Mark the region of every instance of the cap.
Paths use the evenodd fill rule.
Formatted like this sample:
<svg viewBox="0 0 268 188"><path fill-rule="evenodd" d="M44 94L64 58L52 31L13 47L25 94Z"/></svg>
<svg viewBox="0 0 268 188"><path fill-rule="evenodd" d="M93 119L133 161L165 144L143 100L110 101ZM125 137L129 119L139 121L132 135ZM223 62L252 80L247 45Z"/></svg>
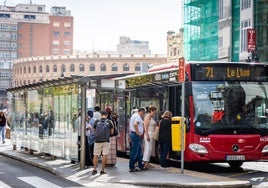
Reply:
<svg viewBox="0 0 268 188"><path fill-rule="evenodd" d="M89 115L92 119L93 115L93 111L89 110L88 109L87 115L88 113L88 117Z"/></svg>

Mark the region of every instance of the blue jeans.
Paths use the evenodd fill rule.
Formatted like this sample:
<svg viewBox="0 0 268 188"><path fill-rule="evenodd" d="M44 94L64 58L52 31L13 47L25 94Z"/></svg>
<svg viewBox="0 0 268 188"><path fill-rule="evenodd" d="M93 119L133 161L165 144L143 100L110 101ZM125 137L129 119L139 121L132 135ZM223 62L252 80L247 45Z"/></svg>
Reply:
<svg viewBox="0 0 268 188"><path fill-rule="evenodd" d="M129 169L134 169L135 161L137 160L139 168L141 169L143 168L142 159L142 140L140 136L132 132L130 133L131 143L132 145L131 150L129 164Z"/></svg>
<svg viewBox="0 0 268 188"><path fill-rule="evenodd" d="M5 141L5 126L0 126L0 132L2 139L3 144Z"/></svg>
<svg viewBox="0 0 268 188"><path fill-rule="evenodd" d="M163 166L167 165L166 162L166 158L168 153L170 149L170 142L168 141L161 141L159 142L160 146L160 165Z"/></svg>

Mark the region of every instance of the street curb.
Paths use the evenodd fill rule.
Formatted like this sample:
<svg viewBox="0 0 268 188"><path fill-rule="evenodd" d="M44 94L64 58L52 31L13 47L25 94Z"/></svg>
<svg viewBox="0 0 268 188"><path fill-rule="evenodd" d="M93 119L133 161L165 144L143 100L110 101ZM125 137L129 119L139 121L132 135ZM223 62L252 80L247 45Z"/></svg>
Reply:
<svg viewBox="0 0 268 188"><path fill-rule="evenodd" d="M248 181L226 181L216 182L196 183L184 183L182 184L178 183L174 183L144 182L125 182L115 181L113 182L106 182L108 183L112 183L130 185L143 186L165 188L252 188L252 184ZM63 173L56 168L51 167L43 164L32 161L26 158L19 156L14 155L16 154L10 154L6 152L1 152L0 150L0 155L2 155L28 164L45 170L59 176L63 178L67 178L67 175Z"/></svg>

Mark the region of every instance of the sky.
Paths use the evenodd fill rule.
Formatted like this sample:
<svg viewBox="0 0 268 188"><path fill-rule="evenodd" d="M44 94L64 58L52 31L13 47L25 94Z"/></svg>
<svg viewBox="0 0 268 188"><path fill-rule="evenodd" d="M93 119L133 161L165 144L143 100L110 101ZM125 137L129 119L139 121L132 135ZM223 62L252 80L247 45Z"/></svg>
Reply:
<svg viewBox="0 0 268 188"><path fill-rule="evenodd" d="M181 19L181 0L5 0L5 1L1 0L1 4L6 1L7 6L14 6L18 4L28 3L46 5L47 12L50 12L50 6L63 6L70 10L71 14L74 18L74 49L81 50L87 50L88 52L97 51L116 51L116 46L119 42L119 37L124 36L128 37L132 40L148 41L152 54L166 54L167 50L167 44L166 39L168 30L178 32L182 26Z"/></svg>

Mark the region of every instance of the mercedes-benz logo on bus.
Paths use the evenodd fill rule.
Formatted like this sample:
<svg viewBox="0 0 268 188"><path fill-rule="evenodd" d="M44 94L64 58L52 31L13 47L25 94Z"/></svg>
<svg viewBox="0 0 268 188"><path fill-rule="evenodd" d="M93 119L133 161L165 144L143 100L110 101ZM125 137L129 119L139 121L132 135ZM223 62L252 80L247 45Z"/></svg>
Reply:
<svg viewBox="0 0 268 188"><path fill-rule="evenodd" d="M238 144L237 146L236 144L232 146L232 151L237 152L239 149Z"/></svg>

